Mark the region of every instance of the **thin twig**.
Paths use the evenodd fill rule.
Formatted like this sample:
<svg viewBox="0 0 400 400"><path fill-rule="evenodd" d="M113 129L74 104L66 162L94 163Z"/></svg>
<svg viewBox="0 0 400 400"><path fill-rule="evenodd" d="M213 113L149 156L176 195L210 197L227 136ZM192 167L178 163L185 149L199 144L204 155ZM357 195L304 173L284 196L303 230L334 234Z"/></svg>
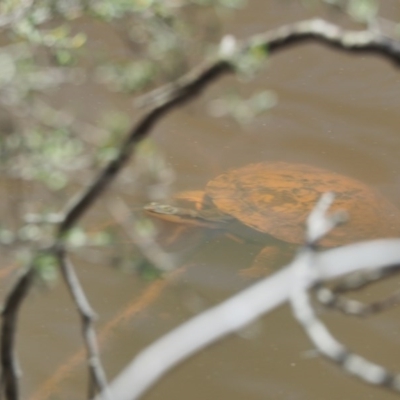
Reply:
<svg viewBox="0 0 400 400"><path fill-rule="evenodd" d="M344 298L341 296L336 295L331 291L325 288L319 289L317 295L321 303L330 308L332 308L343 313L343 314L360 317L366 317L386 311L400 304L400 290L395 291L386 297L384 299L369 303L363 303L357 300Z"/></svg>
<svg viewBox="0 0 400 400"><path fill-rule="evenodd" d="M378 281L389 278L400 272L400 265L394 265L378 271L362 271L354 276L345 277L339 284L335 285L332 289L327 287L321 283L315 287L316 297L324 306L334 309L348 315L360 317L365 317L385 311L399 304L400 304L400 290L397 290L381 300L365 304L361 302L341 296L343 293L362 289Z"/></svg>
<svg viewBox="0 0 400 400"><path fill-rule="evenodd" d="M84 291L81 286L72 264L66 256L64 249L61 248L56 252L63 276L82 321L82 330L88 356L88 365L90 373L89 387L93 387L93 382L97 390L101 392L104 399L109 400L111 399L110 393L108 392L106 376L100 360L96 334L93 325L94 320L96 316L87 299ZM96 394L89 390L90 398Z"/></svg>

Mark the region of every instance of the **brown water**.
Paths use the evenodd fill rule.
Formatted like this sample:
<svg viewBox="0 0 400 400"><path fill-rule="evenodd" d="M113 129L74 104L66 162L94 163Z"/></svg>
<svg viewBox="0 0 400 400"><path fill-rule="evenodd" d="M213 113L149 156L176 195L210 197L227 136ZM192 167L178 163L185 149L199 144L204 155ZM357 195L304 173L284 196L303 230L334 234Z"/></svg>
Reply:
<svg viewBox="0 0 400 400"><path fill-rule="evenodd" d="M400 208L398 106L400 99L400 72L388 62L371 55L354 56L313 44L304 44L273 56L265 69L251 83L241 83L230 77L223 79L208 89L201 99L173 112L157 126L152 136L176 174L173 191L203 188L207 181L226 169L254 162L279 160L312 164L355 178L379 190ZM108 266L114 262L102 254L91 254L91 259L75 256L74 261L90 301L100 316L98 327L102 340L102 357L108 374L111 378L142 348L190 317L232 295L251 282L237 273L250 264L261 247L255 244L241 244L222 236L205 244L181 261L182 266L171 278L148 283L131 273L119 273ZM239 335L227 339L195 356L172 372L144 397L149 400L188 398L192 400L216 398L243 399L315 399L362 398L391 399L395 396L381 389L367 386L342 374L335 366L310 354L311 345L286 307L265 317ZM77 354L81 345L78 319L63 285L59 284L56 289L45 293L34 290L23 308L18 339L25 394L37 400L46 398L69 399L84 398L86 374ZM329 314L326 319L339 338L363 354L393 369L397 367L400 336L399 310L395 310L365 321L356 321ZM227 22L224 31L245 38L282 24L310 17L314 12L306 10L293 1L254 1ZM234 85L244 96L262 88L274 90L279 100L278 105L265 115L256 118L250 126L242 127L230 120L211 118L206 111L207 102ZM111 105L93 90L79 93L78 100L84 105L89 101L94 114ZM106 207L101 204L91 213L90 226L110 220ZM397 21L400 13L398 2L384 2L383 16ZM382 295L397 284L392 282L381 286L367 297ZM339 23L348 24L338 13L322 14ZM124 197L122 179L108 196L118 195L117 188ZM129 110L131 105L117 97L118 107ZM41 190L25 188L23 193L39 195ZM17 188L10 185L7 190L18 196ZM8 267L12 261L3 259L3 266ZM136 193L129 199L141 197ZM91 102L95 95L99 102Z"/></svg>

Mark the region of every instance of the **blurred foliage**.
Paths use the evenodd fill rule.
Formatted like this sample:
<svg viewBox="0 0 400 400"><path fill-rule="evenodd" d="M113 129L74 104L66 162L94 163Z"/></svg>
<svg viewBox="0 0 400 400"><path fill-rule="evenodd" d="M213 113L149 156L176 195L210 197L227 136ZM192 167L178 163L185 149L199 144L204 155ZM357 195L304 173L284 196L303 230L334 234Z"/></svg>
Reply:
<svg viewBox="0 0 400 400"><path fill-rule="evenodd" d="M56 258L53 254L39 252L41 253L37 254L33 261L33 265L35 269L36 273L35 277L40 284L46 287L52 286L56 283L58 276L58 262Z"/></svg>
<svg viewBox="0 0 400 400"><path fill-rule="evenodd" d="M322 0L327 4L338 8L344 11L357 22L368 23L372 21L378 15L379 7L379 0Z"/></svg>
<svg viewBox="0 0 400 400"><path fill-rule="evenodd" d="M3 245L9 245L13 244L15 240L15 236L13 232L9 229L5 228L7 227L0 226L0 243Z"/></svg>
<svg viewBox="0 0 400 400"><path fill-rule="evenodd" d="M122 135L131 122L122 112L107 111L107 119L101 116L90 125L85 118L86 125L82 123L83 116L53 105L52 99L63 97L62 90L75 85L80 86L84 91L86 86L100 85L114 92L133 93L146 90L176 78L188 70L195 60L200 60L218 34L220 27L219 12L223 10L236 9L245 5L243 0L196 1L184 0L58 0L24 1L10 0L0 5L0 26L2 30L0 50L0 110L0 129L5 133L0 136L1 170L14 178L42 182L52 191L58 191L65 188L71 179L71 170L98 166L98 162L104 163L114 157ZM101 31L117 46L104 44L95 35ZM126 119L118 134L113 128L109 132L109 124L119 124L122 119ZM6 133L2 125L10 125Z"/></svg>
<svg viewBox="0 0 400 400"><path fill-rule="evenodd" d="M230 116L237 122L242 125L250 123L258 115L275 106L277 102L277 98L274 92L270 91L262 91L253 94L250 98L246 99L236 93L231 93L213 101L209 105L209 114L215 117L223 117Z"/></svg>
<svg viewBox="0 0 400 400"><path fill-rule="evenodd" d="M70 249L78 248L88 246L93 246L91 247L100 246L98 247L108 246L113 244L115 239L113 233L109 230L103 230L95 232L87 232L81 227L78 226L71 229L66 236L65 241Z"/></svg>
<svg viewBox="0 0 400 400"><path fill-rule="evenodd" d="M80 102L79 93L86 90L128 96L142 92L177 78L187 71L209 51L210 43L220 36L221 15L244 6L244 0L195 1L187 0L7 0L0 5L0 168L10 185L19 187L19 199L4 205L12 211L0 217L0 245L16 248L24 255L27 248L44 246L54 234L54 224L59 221L59 209L77 188L88 184L100 167L114 158L132 123L132 117L116 107L105 104L90 110L97 100L89 104ZM138 150L136 163L138 167L132 180L145 178L151 200L162 197L173 179L173 173L153 143L147 140ZM117 239L105 229L99 229L95 234L82 227L75 227L66 238L69 248L108 246ZM51 276L49 264L41 259L37 261L42 275ZM148 235L151 224L142 222L139 228Z"/></svg>
<svg viewBox="0 0 400 400"><path fill-rule="evenodd" d="M234 60L234 64L237 71L242 78L247 79L251 79L260 69L264 64L268 56L268 52L265 46L255 43L243 54L239 54Z"/></svg>

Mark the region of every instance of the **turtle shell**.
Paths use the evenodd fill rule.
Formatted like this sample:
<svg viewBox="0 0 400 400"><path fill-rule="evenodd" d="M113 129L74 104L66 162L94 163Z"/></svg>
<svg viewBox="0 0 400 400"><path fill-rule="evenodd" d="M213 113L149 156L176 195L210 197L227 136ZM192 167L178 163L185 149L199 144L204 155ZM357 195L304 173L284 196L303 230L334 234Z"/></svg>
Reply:
<svg viewBox="0 0 400 400"><path fill-rule="evenodd" d="M330 211L346 210L350 218L347 223L334 229L319 244L328 247L337 246L360 240L392 237L400 235L400 211L380 194L360 181L319 168L307 165L277 162L252 164L226 172L212 180L206 185L206 193L212 200L217 208L221 211L235 217L243 223L259 231L268 233L281 240L297 244L303 243L305 236L305 221L323 192L334 192L336 197Z"/></svg>

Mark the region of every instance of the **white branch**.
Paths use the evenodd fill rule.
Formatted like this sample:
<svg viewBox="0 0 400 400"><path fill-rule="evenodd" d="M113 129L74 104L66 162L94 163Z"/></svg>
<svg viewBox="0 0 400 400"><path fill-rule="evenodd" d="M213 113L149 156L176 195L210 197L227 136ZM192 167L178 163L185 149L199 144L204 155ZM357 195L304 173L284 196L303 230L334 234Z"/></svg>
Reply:
<svg viewBox="0 0 400 400"><path fill-rule="evenodd" d="M173 367L195 353L225 336L241 329L251 322L281 305L289 299L293 276L293 264L299 262L298 258L285 268L273 275L248 288L217 306L193 318L167 334L139 353L136 357L110 384L110 391L115 399L122 400L136 400L161 377ZM316 253L314 259L319 268L319 272L327 279L337 277L366 268L379 268L400 263L400 239L385 239L358 243ZM305 287L311 287L319 276L310 276L303 283ZM101 400L99 395L95 400Z"/></svg>

